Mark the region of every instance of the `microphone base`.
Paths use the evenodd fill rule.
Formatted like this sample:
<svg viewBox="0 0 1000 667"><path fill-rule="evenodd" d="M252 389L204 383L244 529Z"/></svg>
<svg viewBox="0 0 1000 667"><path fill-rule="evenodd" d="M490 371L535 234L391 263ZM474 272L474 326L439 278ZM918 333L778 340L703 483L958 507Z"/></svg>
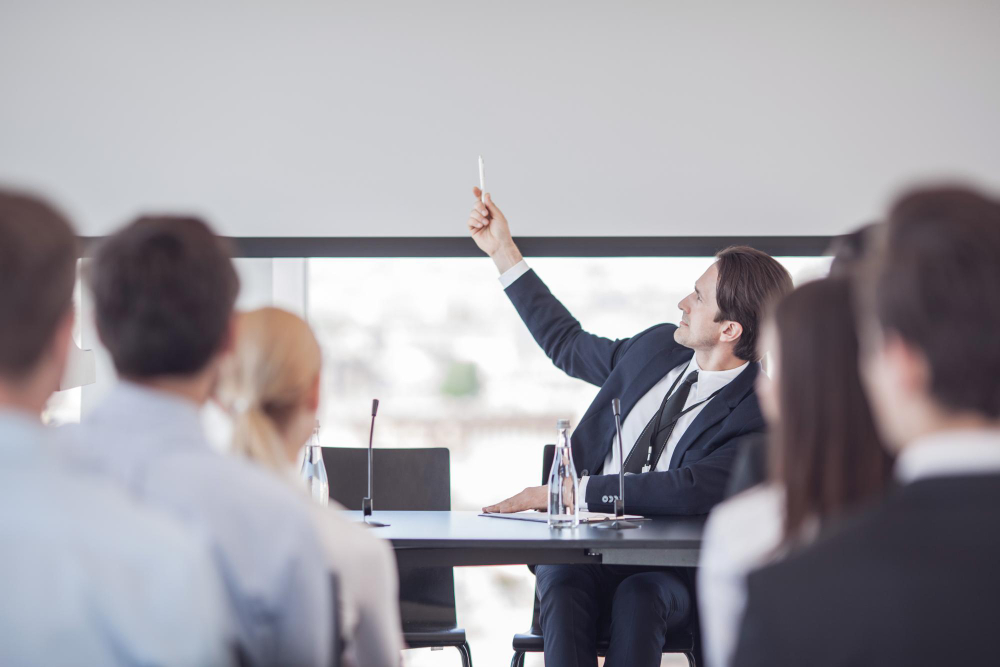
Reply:
<svg viewBox="0 0 1000 667"><path fill-rule="evenodd" d="M641 524L622 519L614 519L593 524L593 527L601 529L616 530L634 529L641 528Z"/></svg>
<svg viewBox="0 0 1000 667"><path fill-rule="evenodd" d="M611 519L595 524L595 527L600 528L614 530L621 530L638 528L642 525L634 521L625 520L624 517L625 514L624 501L619 498L614 501L615 518Z"/></svg>
<svg viewBox="0 0 1000 667"><path fill-rule="evenodd" d="M370 497L365 497L362 502L363 522L366 525L373 528L388 527L390 524L378 522L379 521L369 520L373 513L372 500Z"/></svg>

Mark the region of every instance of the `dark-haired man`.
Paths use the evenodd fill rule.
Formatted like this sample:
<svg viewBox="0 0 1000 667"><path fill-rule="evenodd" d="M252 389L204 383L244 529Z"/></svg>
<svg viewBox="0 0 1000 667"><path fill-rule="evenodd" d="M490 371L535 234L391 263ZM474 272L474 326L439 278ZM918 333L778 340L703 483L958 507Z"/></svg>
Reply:
<svg viewBox="0 0 1000 667"><path fill-rule="evenodd" d="M334 634L330 576L304 498L276 477L247 461L212 451L203 434L199 413L216 383L220 362L231 344L233 308L239 283L226 246L202 221L189 218L141 218L107 239L99 248L90 268L97 329L122 381L79 428L77 453L83 464L114 479L146 503L171 512L204 531L212 541L224 577L244 654L250 665L329 665Z"/></svg>
<svg viewBox="0 0 1000 667"><path fill-rule="evenodd" d="M477 246L494 260L507 294L536 341L560 370L601 388L571 437L573 458L581 474L581 508L610 512L619 492L618 472L624 467L626 511L643 514L705 514L722 499L734 455L742 443L765 429L754 391L754 381L760 369L757 340L759 322L766 303L793 288L789 274L779 263L764 253L745 247L726 248L696 283L693 292L678 304L682 312L680 325L658 324L632 337L614 341L588 333L527 266L512 239L506 219L487 193L484 203L475 188L476 201L467 223ZM685 627L693 614L690 573L674 568L587 566L537 566L536 573L547 664L594 665L599 634L611 637L605 665L658 665L667 632ZM484 511L497 513L547 508L546 487L532 487ZM621 398L624 465L612 445L615 427L610 407L612 398Z"/></svg>
<svg viewBox="0 0 1000 667"><path fill-rule="evenodd" d="M0 592L0 665L226 665L232 654L224 590L207 545L174 519L138 505L120 490L64 466L38 416L58 384L66 363L73 323L72 299L77 261L76 237L64 217L44 201L21 193L0 191Z"/></svg>
<svg viewBox="0 0 1000 667"><path fill-rule="evenodd" d="M884 440L897 455L895 473L899 486L878 506L838 527L806 550L749 576L747 608L735 662L739 666L809 665L817 667L838 667L857 664L923 666L996 664L996 604L1000 596L1000 358L997 333L1000 329L1000 201L963 188L944 187L913 192L896 202L857 283L862 364L867 393Z"/></svg>

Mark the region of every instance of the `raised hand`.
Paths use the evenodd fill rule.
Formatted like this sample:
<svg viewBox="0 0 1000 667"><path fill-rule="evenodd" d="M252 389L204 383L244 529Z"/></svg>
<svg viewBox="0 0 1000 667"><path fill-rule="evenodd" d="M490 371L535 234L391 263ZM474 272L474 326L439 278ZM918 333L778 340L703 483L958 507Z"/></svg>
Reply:
<svg viewBox="0 0 1000 667"><path fill-rule="evenodd" d="M485 204L481 199L482 193L478 187L474 187L475 204L472 209L467 223L470 234L479 248L493 259L498 269L502 273L522 260L522 256L513 241L506 218L493 201L489 193L485 194Z"/></svg>

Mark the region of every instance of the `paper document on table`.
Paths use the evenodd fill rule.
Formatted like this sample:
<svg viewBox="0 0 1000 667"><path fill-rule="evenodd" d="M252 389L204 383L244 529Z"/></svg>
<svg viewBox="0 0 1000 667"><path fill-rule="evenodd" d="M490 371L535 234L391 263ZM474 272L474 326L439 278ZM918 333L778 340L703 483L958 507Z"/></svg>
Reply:
<svg viewBox="0 0 1000 667"><path fill-rule="evenodd" d="M548 522L549 515L547 512L527 511L513 513L484 513L479 516L507 519L519 520L544 523ZM591 512L582 511L578 513L580 523L593 523L605 521L610 521L615 519L614 513ZM643 520L646 518L639 515L633 515L627 514L622 517L626 520Z"/></svg>

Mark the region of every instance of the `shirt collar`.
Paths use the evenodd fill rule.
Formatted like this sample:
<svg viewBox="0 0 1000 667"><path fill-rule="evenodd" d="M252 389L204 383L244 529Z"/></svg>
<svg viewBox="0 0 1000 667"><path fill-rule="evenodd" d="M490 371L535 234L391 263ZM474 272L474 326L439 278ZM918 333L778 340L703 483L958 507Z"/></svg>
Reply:
<svg viewBox="0 0 1000 667"><path fill-rule="evenodd" d="M173 394L127 381L120 381L86 422L100 424L111 424L117 429L133 431L138 430L148 434L179 435L197 442L204 440L201 418L201 406L189 400Z"/></svg>
<svg viewBox="0 0 1000 667"><path fill-rule="evenodd" d="M720 371L708 371L702 370L698 364L695 353L692 357L687 367L684 372L685 376L694 371L698 371L698 379L696 383L692 388L699 397L706 392L710 393L720 389L728 384L742 373L750 363L746 362L740 366L732 369Z"/></svg>
<svg viewBox="0 0 1000 667"><path fill-rule="evenodd" d="M900 452L895 465L894 474L900 482L907 483L930 477L943 477L994 474L1000 474L1000 429L969 429L937 432L917 439Z"/></svg>

